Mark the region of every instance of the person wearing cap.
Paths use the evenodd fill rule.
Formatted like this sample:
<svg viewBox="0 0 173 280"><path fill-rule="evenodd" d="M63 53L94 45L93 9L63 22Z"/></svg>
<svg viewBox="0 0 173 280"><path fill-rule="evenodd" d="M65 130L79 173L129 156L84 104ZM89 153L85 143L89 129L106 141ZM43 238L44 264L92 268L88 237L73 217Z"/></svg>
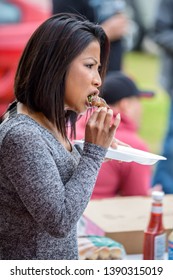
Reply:
<svg viewBox="0 0 173 280"><path fill-rule="evenodd" d="M147 144L139 137L138 132L140 125L142 111L141 110L141 97L148 97L153 96L154 92L148 92L140 91L132 80L126 75L121 72L116 71L114 72L110 72L106 77L102 87L101 95L113 110L114 114L120 113L121 117L121 121L118 129L116 132L116 136L122 141L137 149L148 151ZM113 197L117 195L125 196L142 195L149 195L150 193L152 171L151 166L143 165L133 162L121 162L114 160L110 160L103 163L98 176L91 199L97 199ZM76 139L80 139L84 138L84 129L86 121L86 116L82 116L77 123L76 132Z"/></svg>

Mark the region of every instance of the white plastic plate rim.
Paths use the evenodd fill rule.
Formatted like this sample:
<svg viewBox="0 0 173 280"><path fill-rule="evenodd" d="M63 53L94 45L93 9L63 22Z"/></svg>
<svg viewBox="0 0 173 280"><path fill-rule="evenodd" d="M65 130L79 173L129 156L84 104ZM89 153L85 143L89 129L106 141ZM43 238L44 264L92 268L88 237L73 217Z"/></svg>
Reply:
<svg viewBox="0 0 173 280"><path fill-rule="evenodd" d="M147 152L130 147L119 145L117 149L115 149L109 148L107 154L106 153L106 158L122 161L129 162L135 162L146 165L150 165L154 164L159 160L166 160L166 158L162 156ZM83 147L84 141L82 140L74 140L74 144L78 144L82 149Z"/></svg>

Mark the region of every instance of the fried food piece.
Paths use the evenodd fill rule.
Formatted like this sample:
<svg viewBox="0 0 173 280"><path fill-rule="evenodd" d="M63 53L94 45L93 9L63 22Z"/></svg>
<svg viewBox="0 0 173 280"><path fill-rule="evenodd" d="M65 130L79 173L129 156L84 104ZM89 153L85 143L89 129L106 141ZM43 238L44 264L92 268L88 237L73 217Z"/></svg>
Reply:
<svg viewBox="0 0 173 280"><path fill-rule="evenodd" d="M98 96L90 96L89 95L88 100L92 107L104 107L109 108L109 107L105 100L102 98Z"/></svg>

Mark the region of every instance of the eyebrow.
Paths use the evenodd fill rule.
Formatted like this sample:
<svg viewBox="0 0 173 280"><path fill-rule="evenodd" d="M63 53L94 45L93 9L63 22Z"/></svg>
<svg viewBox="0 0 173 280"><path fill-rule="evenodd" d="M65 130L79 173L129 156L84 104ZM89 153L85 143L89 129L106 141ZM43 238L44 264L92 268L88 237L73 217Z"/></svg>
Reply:
<svg viewBox="0 0 173 280"><path fill-rule="evenodd" d="M84 60L89 59L95 60L94 61L96 65L98 64L99 68L101 65L101 63L97 63L99 62L93 57L86 57L88 58L84 58Z"/></svg>

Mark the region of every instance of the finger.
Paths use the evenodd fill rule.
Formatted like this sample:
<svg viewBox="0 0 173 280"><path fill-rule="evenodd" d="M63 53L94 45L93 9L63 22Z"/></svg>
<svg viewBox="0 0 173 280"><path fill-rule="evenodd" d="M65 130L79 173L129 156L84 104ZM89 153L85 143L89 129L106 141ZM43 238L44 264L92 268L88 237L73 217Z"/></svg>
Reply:
<svg viewBox="0 0 173 280"><path fill-rule="evenodd" d="M101 110L98 111L97 120L98 124L103 125L103 124L105 120L105 119L108 109L105 107L100 108L102 109L98 108Z"/></svg>
<svg viewBox="0 0 173 280"><path fill-rule="evenodd" d="M119 112L116 116L114 123L114 125L116 126L116 130L117 129L120 123L121 119L120 113Z"/></svg>
<svg viewBox="0 0 173 280"><path fill-rule="evenodd" d="M116 149L118 148L118 143L117 139L113 138L113 139L110 146L111 148Z"/></svg>
<svg viewBox="0 0 173 280"><path fill-rule="evenodd" d="M109 128L111 124L113 115L113 110L112 109L108 109L107 112L106 116L105 117L104 123L105 127L108 127Z"/></svg>
<svg viewBox="0 0 173 280"><path fill-rule="evenodd" d="M110 128L110 134L113 135L114 135L114 134L118 127L120 123L121 119L121 117L119 113L116 115L116 116L114 121Z"/></svg>
<svg viewBox="0 0 173 280"><path fill-rule="evenodd" d="M127 147L131 147L131 146L115 138L114 137L111 144L111 148L115 148L116 149L119 145Z"/></svg>
<svg viewBox="0 0 173 280"><path fill-rule="evenodd" d="M101 108L97 108L97 110L94 110L92 114L88 120L88 123L95 122L96 122L98 114L102 108L100 107Z"/></svg>
<svg viewBox="0 0 173 280"><path fill-rule="evenodd" d="M113 123L110 127L109 132L109 136L113 138L115 134L117 128L118 128L120 121L121 117L120 119L120 114L117 114L117 115ZM115 142L114 144L114 148L117 148L118 146Z"/></svg>
<svg viewBox="0 0 173 280"><path fill-rule="evenodd" d="M128 147L132 147L130 145L121 141L117 139L116 140L117 145L125 146Z"/></svg>

